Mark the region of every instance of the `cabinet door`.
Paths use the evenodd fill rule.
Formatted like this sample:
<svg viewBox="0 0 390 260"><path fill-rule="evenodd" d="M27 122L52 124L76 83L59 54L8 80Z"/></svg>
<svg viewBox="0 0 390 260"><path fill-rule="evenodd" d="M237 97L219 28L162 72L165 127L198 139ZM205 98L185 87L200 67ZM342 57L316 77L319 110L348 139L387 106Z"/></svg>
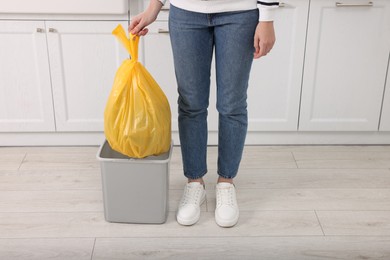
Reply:
<svg viewBox="0 0 390 260"><path fill-rule="evenodd" d="M343 0L341 5L336 5L335 1L323 0L311 1L310 9L303 82L301 108L299 123L299 130L365 131L377 131L378 127L390 45L389 36L390 12L390 3L386 0L374 0L372 6L368 0Z"/></svg>
<svg viewBox="0 0 390 260"><path fill-rule="evenodd" d="M104 131L103 120L104 110L114 79L116 71L124 59L128 58L128 54L124 48L111 33L114 28L120 23L127 29L127 21L120 22L108 21L46 21L49 54L55 110L57 131Z"/></svg>
<svg viewBox="0 0 390 260"><path fill-rule="evenodd" d="M383 101L382 112L380 123L380 127L379 130L382 131L390 131L390 56L389 54L389 59L387 75L386 85L384 97Z"/></svg>
<svg viewBox="0 0 390 260"><path fill-rule="evenodd" d="M286 1L277 11L277 16L274 22L276 41L274 46L270 53L253 62L249 84L248 95L248 110L249 122L248 129L253 131L270 130L288 130L293 131L297 130L302 73L303 67L305 41L309 0L296 0L294 1Z"/></svg>
<svg viewBox="0 0 390 260"><path fill-rule="evenodd" d="M178 131L178 109L177 100L178 96L177 89L177 85L175 76L173 58L167 22L155 22L148 27L149 31L146 37L143 37L143 50L144 64L146 68L156 80L168 98L170 104L172 115L172 131ZM208 120L208 130L213 131L217 131L218 125L217 112L215 107L216 101L215 84L215 67L213 61L211 75L211 83Z"/></svg>
<svg viewBox="0 0 390 260"><path fill-rule="evenodd" d="M51 131L55 130L51 88L50 81L48 57L46 43L46 37L44 27L44 23L40 21L0 21L0 132L22 132Z"/></svg>
<svg viewBox="0 0 390 260"><path fill-rule="evenodd" d="M174 69L173 56L170 41L170 39L167 22L155 22L148 26L149 32L145 37L142 37L143 64L159 85L167 97L170 105L172 117L172 125L171 127L172 131L178 131L178 126L177 87Z"/></svg>

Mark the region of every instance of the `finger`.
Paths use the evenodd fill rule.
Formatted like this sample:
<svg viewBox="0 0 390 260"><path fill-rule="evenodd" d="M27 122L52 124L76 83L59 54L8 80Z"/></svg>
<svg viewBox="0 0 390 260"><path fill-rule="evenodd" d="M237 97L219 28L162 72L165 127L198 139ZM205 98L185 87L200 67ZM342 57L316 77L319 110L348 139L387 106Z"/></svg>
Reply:
<svg viewBox="0 0 390 260"><path fill-rule="evenodd" d="M260 57L265 55L266 53L266 45L264 43L260 43L260 50L259 55Z"/></svg>
<svg viewBox="0 0 390 260"><path fill-rule="evenodd" d="M139 31L139 25L138 27L139 23L137 23L137 25L136 23L130 32L131 34L136 35Z"/></svg>
<svg viewBox="0 0 390 260"><path fill-rule="evenodd" d="M130 23L129 28L128 26L128 31L130 32L139 24L140 20L138 17L134 17Z"/></svg>
<svg viewBox="0 0 390 260"><path fill-rule="evenodd" d="M258 58L260 53L260 49L257 49L254 53L254 58Z"/></svg>
<svg viewBox="0 0 390 260"><path fill-rule="evenodd" d="M130 25L128 27L128 31L131 32L134 28L136 25L135 21L131 21Z"/></svg>
<svg viewBox="0 0 390 260"><path fill-rule="evenodd" d="M133 34L138 34L140 31L144 29L145 25L145 24L141 19L138 24L135 26L131 32Z"/></svg>
<svg viewBox="0 0 390 260"><path fill-rule="evenodd" d="M143 27L138 24L139 25L135 26L135 28L130 32L135 35L135 34L138 35L139 33L143 28Z"/></svg>
<svg viewBox="0 0 390 260"><path fill-rule="evenodd" d="M259 40L259 38L258 37L254 37L254 49L255 47L254 57L255 59L258 58L258 55L260 51Z"/></svg>
<svg viewBox="0 0 390 260"><path fill-rule="evenodd" d="M262 47L259 45L261 44L259 44L257 49L254 55L255 60L256 59L261 57Z"/></svg>
<svg viewBox="0 0 390 260"><path fill-rule="evenodd" d="M258 51L254 53L254 59L256 59L260 58L260 48Z"/></svg>
<svg viewBox="0 0 390 260"><path fill-rule="evenodd" d="M257 35L255 35L254 40L254 41L253 45L256 51L257 53L259 49L259 39Z"/></svg>
<svg viewBox="0 0 390 260"><path fill-rule="evenodd" d="M140 31L138 35L140 36L144 36L148 33L148 29L146 28L144 28L144 29Z"/></svg>
<svg viewBox="0 0 390 260"><path fill-rule="evenodd" d="M260 49L258 49L254 54L254 58L256 59L260 57Z"/></svg>

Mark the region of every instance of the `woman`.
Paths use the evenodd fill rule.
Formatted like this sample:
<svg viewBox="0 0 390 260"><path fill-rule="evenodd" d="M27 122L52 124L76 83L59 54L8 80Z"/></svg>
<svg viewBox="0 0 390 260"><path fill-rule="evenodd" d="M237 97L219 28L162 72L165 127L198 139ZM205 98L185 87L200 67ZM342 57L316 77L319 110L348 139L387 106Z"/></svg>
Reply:
<svg viewBox="0 0 390 260"><path fill-rule="evenodd" d="M231 227L237 223L239 216L235 187L232 180L237 174L242 155L247 129L247 89L249 76L253 58L259 58L267 54L273 47L275 40L273 24L274 12L279 2L248 0L170 0L169 27L179 96L178 100L179 110L179 130L184 174L188 179L175 217L180 225L193 225L200 219L200 206L205 201L206 195L205 186L202 178L207 172L206 158L207 144L207 111L209 100L211 62L214 48L215 52L217 87L217 109L219 113L218 150L218 178L216 186L216 200L215 219L217 224L222 227ZM149 31L145 27L155 21L160 10L166 0L151 0L147 9L133 18L128 29L133 34L144 36Z"/></svg>

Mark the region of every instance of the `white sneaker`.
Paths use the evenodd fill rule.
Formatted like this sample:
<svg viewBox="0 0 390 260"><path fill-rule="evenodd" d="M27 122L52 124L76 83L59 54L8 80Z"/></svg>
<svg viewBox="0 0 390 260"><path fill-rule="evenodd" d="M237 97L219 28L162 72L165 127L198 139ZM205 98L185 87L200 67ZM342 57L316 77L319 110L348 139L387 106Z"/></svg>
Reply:
<svg viewBox="0 0 390 260"><path fill-rule="evenodd" d="M177 213L176 218L179 224L184 225L193 225L199 220L200 216L200 208L201 204L205 201L206 197L206 193L204 185L199 182L190 182L185 185L183 195L180 201Z"/></svg>
<svg viewBox="0 0 390 260"><path fill-rule="evenodd" d="M222 227L229 227L233 226L238 222L239 214L238 204L237 204L235 187L234 184L229 183L225 182L221 182L216 184L216 200L215 219L217 224Z"/></svg>

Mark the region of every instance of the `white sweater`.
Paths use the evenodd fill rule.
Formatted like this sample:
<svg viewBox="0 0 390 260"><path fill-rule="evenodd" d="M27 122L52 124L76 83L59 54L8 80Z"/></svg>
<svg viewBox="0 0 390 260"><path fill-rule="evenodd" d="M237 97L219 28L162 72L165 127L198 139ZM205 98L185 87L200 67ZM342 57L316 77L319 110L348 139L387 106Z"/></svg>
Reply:
<svg viewBox="0 0 390 260"><path fill-rule="evenodd" d="M260 13L259 17L259 21L273 21L275 17L275 10L279 5L278 0L263 0L259 1L255 0L170 0L170 3L175 6L183 9L196 12L207 13L213 13L233 11L249 10L254 9L258 7ZM164 4L167 0L158 0Z"/></svg>

